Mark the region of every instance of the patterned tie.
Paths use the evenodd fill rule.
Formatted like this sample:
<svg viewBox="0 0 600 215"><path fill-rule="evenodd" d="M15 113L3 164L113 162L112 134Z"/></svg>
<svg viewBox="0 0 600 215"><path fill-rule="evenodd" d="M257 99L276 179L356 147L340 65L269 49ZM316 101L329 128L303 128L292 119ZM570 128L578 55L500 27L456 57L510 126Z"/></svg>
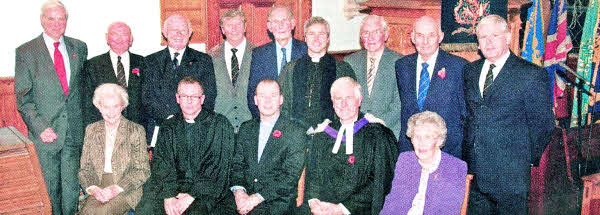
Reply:
<svg viewBox="0 0 600 215"><path fill-rule="evenodd" d="M65 67L63 57L59 49L60 42L54 42L55 51L54 52L54 67L62 87L64 95L67 96L69 91L68 86Z"/></svg>
<svg viewBox="0 0 600 215"><path fill-rule="evenodd" d="M231 66L231 81L233 86L235 86L239 73L239 67L238 60L236 54L237 50L238 51L236 48L232 48L231 51L232 51Z"/></svg>
<svg viewBox="0 0 600 215"><path fill-rule="evenodd" d="M281 48L282 53L281 66L278 72L278 74L280 73L283 68L287 63L286 50L286 48Z"/></svg>
<svg viewBox="0 0 600 215"><path fill-rule="evenodd" d="M178 64L178 60L177 58L180 54L177 52L175 52L174 55L174 57L172 61L173 65L172 68L173 70L177 69L179 62Z"/></svg>
<svg viewBox="0 0 600 215"><path fill-rule="evenodd" d="M485 96L485 94L488 88L492 85L493 81L493 70L496 66L493 64L491 64L488 71L484 84L483 92L482 94L484 98Z"/></svg>
<svg viewBox="0 0 600 215"><path fill-rule="evenodd" d="M368 70L367 71L367 82L368 92L370 96L374 83L374 80L376 75L375 64L376 58L369 58L369 61L370 65Z"/></svg>
<svg viewBox="0 0 600 215"><path fill-rule="evenodd" d="M124 67L121 60L121 56L118 56L117 69L117 78L118 84L125 88L127 87L127 82L126 84L125 76Z"/></svg>
<svg viewBox="0 0 600 215"><path fill-rule="evenodd" d="M423 64L422 62L422 69L420 75L419 87L417 103L418 103L419 110L422 112L425 101L427 94L430 81L429 74L427 70L428 66L428 64L424 62Z"/></svg>

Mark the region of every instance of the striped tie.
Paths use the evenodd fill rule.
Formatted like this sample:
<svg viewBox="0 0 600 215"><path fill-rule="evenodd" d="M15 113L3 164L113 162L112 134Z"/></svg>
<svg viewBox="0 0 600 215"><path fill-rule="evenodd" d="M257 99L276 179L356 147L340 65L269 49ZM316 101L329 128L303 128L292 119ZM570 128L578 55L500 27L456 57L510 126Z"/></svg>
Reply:
<svg viewBox="0 0 600 215"><path fill-rule="evenodd" d="M281 73L282 70L287 63L286 48L281 48L282 53L281 66L279 69L278 74Z"/></svg>
<svg viewBox="0 0 600 215"><path fill-rule="evenodd" d="M367 82L368 92L370 96L373 87L374 81L376 75L375 64L376 58L369 58L369 61L370 65L368 70L367 71Z"/></svg>
<svg viewBox="0 0 600 215"><path fill-rule="evenodd" d="M485 94L488 88L491 87L491 86L493 82L493 70L496 66L493 64L491 64L488 71L484 84L483 93L483 97L485 97Z"/></svg>
<svg viewBox="0 0 600 215"><path fill-rule="evenodd" d="M429 74L427 70L428 66L428 64L426 63L422 63L422 69L420 75L420 77L418 95L417 104L418 102L419 111L422 111L424 106L425 100L427 94L430 81Z"/></svg>
<svg viewBox="0 0 600 215"><path fill-rule="evenodd" d="M117 66L117 78L118 84L124 88L128 87L127 86L125 74L124 69L124 67L121 60L121 56L118 56L117 59L118 59Z"/></svg>

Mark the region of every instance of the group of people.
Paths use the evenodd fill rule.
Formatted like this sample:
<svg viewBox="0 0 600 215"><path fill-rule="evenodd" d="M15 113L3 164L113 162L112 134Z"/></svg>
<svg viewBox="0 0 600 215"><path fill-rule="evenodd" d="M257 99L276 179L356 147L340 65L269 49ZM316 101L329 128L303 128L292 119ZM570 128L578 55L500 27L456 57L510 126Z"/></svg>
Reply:
<svg viewBox="0 0 600 215"><path fill-rule="evenodd" d="M67 8L58 0L49 0L42 5L40 18L44 33L16 49L15 88L19 113L28 127L29 137L35 144L54 214L124 214L131 210L141 214L458 214L463 203L466 172L474 175L468 207L470 214L526 214L530 167L537 164L554 128L551 99L547 89L548 77L542 69L519 58L508 50L511 35L505 19L496 15L484 16L475 29L483 58L471 63L438 48L444 36L437 19L425 15L414 21L410 37L418 53L404 56L384 46L390 32L384 17L369 14L362 22L359 36L364 49L338 60L327 52L330 24L322 17L311 17L304 24L304 42L292 37L296 22L291 10L284 6L273 6L268 14L267 27L274 41L257 47L245 38L246 18L242 10L232 9L222 12L219 22L225 41L204 54L188 47L192 30L190 20L179 14L170 15L163 23L162 32L169 47L144 57L129 52L133 39L129 26L122 22L111 23L106 34L109 52L87 60L87 48L84 42L64 35L68 17ZM80 187L87 194L81 210L77 206Z"/></svg>

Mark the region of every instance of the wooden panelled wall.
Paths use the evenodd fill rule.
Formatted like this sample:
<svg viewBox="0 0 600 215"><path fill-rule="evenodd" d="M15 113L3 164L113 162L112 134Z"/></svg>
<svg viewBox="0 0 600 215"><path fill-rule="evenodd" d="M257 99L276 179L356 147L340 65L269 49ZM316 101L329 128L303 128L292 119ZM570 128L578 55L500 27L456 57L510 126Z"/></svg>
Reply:
<svg viewBox="0 0 600 215"><path fill-rule="evenodd" d="M14 91L14 78L0 78L0 127L14 126L16 128L23 134L27 137L27 128L21 117L18 113L16 105L16 99Z"/></svg>

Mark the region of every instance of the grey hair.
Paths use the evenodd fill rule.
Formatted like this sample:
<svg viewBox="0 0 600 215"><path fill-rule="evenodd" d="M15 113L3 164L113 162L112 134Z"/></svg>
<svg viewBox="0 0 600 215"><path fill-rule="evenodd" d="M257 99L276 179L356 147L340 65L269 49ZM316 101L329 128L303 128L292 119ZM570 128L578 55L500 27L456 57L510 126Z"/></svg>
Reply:
<svg viewBox="0 0 600 215"><path fill-rule="evenodd" d="M353 79L353 78L345 76L346 77L341 77L334 81L332 85L331 86L330 93L331 97L333 97L335 92L340 88L342 84L349 84L352 88L354 90L355 98L361 98L362 96L361 92L361 88L360 84Z"/></svg>
<svg viewBox="0 0 600 215"><path fill-rule="evenodd" d="M509 31L508 25L506 20L502 17L498 15L494 14L491 14L481 19L477 25L475 31L476 29L476 34L478 35L480 30L480 26L483 24L500 24L500 25L504 32L508 33Z"/></svg>
<svg viewBox="0 0 600 215"><path fill-rule="evenodd" d="M440 148L444 146L446 139L447 133L447 129L446 124L443 118L438 114L434 112L428 111L423 112L412 115L408 120L407 125L407 130L406 134L409 138L413 138L414 130L415 128L423 125L428 124L432 125L437 128L433 130L439 133L437 137L443 139L442 144Z"/></svg>
<svg viewBox="0 0 600 215"><path fill-rule="evenodd" d="M44 16L45 11L50 8L58 7L62 8L65 12L65 15L67 19L68 17L68 12L65 6L61 1L57 0L49 0L45 2L44 2L41 7L41 11L40 15L43 16Z"/></svg>
<svg viewBox="0 0 600 215"><path fill-rule="evenodd" d="M179 16L183 17L186 21L189 31L190 35L192 33L193 29L192 30L192 25L190 20L184 16L180 14L174 14L170 16L163 22L163 26L162 30L165 31L167 30L168 22L169 21L174 18L174 17Z"/></svg>
<svg viewBox="0 0 600 215"><path fill-rule="evenodd" d="M243 22L245 25L247 20L245 15L241 10L237 9L228 9L222 14L219 20L219 25L222 26L224 25L225 19L228 19L237 17L241 17L243 21Z"/></svg>
<svg viewBox="0 0 600 215"><path fill-rule="evenodd" d="M183 78L178 82L177 93L179 93L179 89L182 85L187 84L198 84L200 87L200 92L203 96L204 92L203 86L202 83L196 78L191 76L187 76Z"/></svg>
<svg viewBox="0 0 600 215"><path fill-rule="evenodd" d="M269 21L271 20L271 16L274 11L278 9L285 9L287 12L290 20L293 19L294 19L294 15L292 11L289 7L281 5L273 5L268 13L267 18L268 22Z"/></svg>
<svg viewBox="0 0 600 215"><path fill-rule="evenodd" d="M375 15L368 15L362 20L361 25L361 30L362 32L362 27L366 22L367 20L372 19L378 20L381 24L384 31L384 32L388 32L389 31L389 27L386 20L381 16Z"/></svg>
<svg viewBox="0 0 600 215"><path fill-rule="evenodd" d="M330 34L330 26L328 22L323 18L319 16L312 16L314 17L310 17L304 24L304 32L306 35L306 29L311 26L317 24L321 24L325 26L327 33L328 37Z"/></svg>
<svg viewBox="0 0 600 215"><path fill-rule="evenodd" d="M99 86L95 89L92 101L94 106L99 109L102 103L102 101L108 97L117 97L121 99L121 103L123 107L123 108L127 107L129 103L128 99L129 99L128 95L125 89L119 85L112 83L104 83Z"/></svg>

